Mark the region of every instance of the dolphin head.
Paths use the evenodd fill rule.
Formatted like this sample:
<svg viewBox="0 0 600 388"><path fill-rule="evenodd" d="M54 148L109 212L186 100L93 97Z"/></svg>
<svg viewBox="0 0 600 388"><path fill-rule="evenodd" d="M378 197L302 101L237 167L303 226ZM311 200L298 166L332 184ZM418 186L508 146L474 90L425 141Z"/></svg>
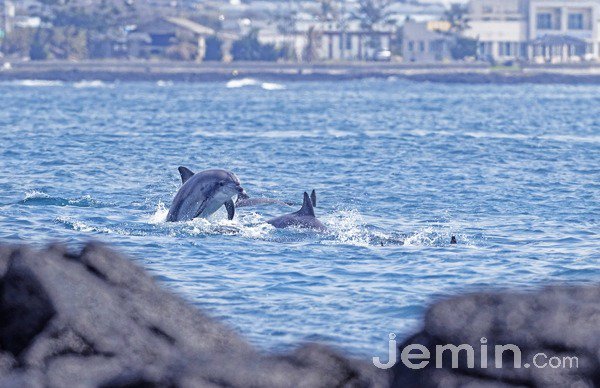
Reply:
<svg viewBox="0 0 600 388"><path fill-rule="evenodd" d="M235 174L231 172L227 172L227 173L223 178L219 180L218 184L221 192L231 198L236 195L243 196L247 195L245 191L241 185L239 178Z"/></svg>

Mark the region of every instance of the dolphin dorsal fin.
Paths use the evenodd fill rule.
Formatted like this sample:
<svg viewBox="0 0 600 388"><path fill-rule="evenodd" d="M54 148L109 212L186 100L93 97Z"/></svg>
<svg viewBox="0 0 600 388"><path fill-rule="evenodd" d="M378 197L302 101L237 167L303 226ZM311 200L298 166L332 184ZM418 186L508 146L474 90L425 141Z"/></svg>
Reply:
<svg viewBox="0 0 600 388"><path fill-rule="evenodd" d="M303 204L302 208L295 214L302 215L315 216L313 205L308 193L304 192Z"/></svg>
<svg viewBox="0 0 600 388"><path fill-rule="evenodd" d="M310 195L310 197L313 207L317 207L317 200L316 191L313 189Z"/></svg>
<svg viewBox="0 0 600 388"><path fill-rule="evenodd" d="M185 167L181 166L178 169L179 172L181 176L182 182L182 184L185 184L187 180L193 176L194 174L192 171Z"/></svg>

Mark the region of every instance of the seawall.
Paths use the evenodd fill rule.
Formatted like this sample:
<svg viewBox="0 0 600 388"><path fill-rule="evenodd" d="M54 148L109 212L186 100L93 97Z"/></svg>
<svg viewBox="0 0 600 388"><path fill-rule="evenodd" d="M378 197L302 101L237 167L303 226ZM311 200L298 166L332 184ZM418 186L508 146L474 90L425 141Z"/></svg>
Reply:
<svg viewBox="0 0 600 388"><path fill-rule="evenodd" d="M224 81L236 78L254 78L279 81L301 81L346 80L370 78L397 78L423 82L467 83L480 84L486 83L501 84L527 83L592 84L600 84L600 64L547 65L541 66L532 65L520 68L495 68L481 64L415 65L391 63L329 63L311 64L247 62L220 63L216 62L194 63L189 62L149 61L43 61L12 62L4 60L11 63L0 68L0 81L33 79L40 80L80 81L85 80L100 80L108 82L129 81L149 81L206 82Z"/></svg>

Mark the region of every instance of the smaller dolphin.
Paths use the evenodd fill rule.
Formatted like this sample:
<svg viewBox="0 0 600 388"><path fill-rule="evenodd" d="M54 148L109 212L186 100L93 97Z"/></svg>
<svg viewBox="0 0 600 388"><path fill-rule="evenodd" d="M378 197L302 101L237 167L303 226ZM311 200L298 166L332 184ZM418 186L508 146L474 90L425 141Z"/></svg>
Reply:
<svg viewBox="0 0 600 388"><path fill-rule="evenodd" d="M186 221L199 217L204 218L208 217L217 211L221 206L225 205L228 213L228 219L233 219L235 211L235 206L232 200L232 196L245 194L238 178L231 172L219 169L213 169L200 172L195 174L190 170L184 167L178 167L183 184L177 193L174 198L167 217L167 222Z"/></svg>
<svg viewBox="0 0 600 388"><path fill-rule="evenodd" d="M277 228L297 227L302 228L312 229L320 231L325 231L327 227L316 218L314 210L313 201L316 203L316 194L313 189L313 200L309 197L308 193L304 192L303 203L302 207L299 211L278 217L269 220L266 222Z"/></svg>

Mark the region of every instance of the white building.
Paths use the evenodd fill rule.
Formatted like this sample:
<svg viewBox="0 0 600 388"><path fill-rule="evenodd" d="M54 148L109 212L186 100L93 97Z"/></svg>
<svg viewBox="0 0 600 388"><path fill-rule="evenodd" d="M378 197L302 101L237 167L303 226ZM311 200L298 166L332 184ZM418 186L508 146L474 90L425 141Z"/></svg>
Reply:
<svg viewBox="0 0 600 388"><path fill-rule="evenodd" d="M394 28L390 26L375 27L372 31L363 30L360 26L360 22L348 23L346 28L340 28L334 23L327 23L320 25L316 32L318 38L317 57L322 60L368 60L372 59L378 51L390 49L392 40L395 32Z"/></svg>
<svg viewBox="0 0 600 388"><path fill-rule="evenodd" d="M563 62L600 59L600 0L471 0L469 4L468 24L469 28L464 32L465 36L479 40L480 55L500 61L511 60L526 60L540 62Z"/></svg>
<svg viewBox="0 0 600 388"><path fill-rule="evenodd" d="M419 22L410 20L405 22L402 28L402 54L405 62L413 62L426 63L443 62L451 60L451 54L450 49L451 43L451 39L448 33L451 27L450 23L445 21L437 21Z"/></svg>
<svg viewBox="0 0 600 388"><path fill-rule="evenodd" d="M327 22L299 21L296 27L296 36L301 38L296 38L296 42L303 47L304 58L310 57L310 60L327 61L333 61L372 60L378 51L390 50L392 41L396 33L396 27L388 25L375 26L371 32L360 27L360 21L351 21L342 26L337 22Z"/></svg>

